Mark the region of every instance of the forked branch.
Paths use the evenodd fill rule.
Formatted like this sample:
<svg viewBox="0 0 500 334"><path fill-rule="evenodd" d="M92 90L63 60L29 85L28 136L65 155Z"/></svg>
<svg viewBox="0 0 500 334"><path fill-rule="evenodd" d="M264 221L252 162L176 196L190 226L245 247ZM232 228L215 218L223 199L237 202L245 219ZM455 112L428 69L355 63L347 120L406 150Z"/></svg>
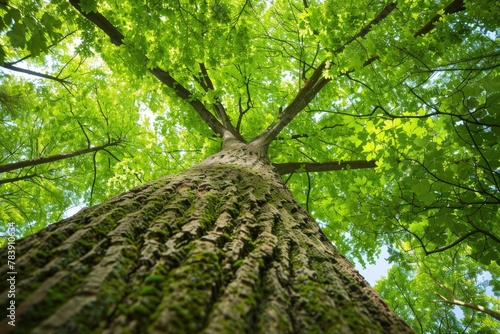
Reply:
<svg viewBox="0 0 500 334"><path fill-rule="evenodd" d="M200 100L194 97L192 93L174 78L169 72L157 67L148 70L163 83L175 91L175 94L190 104L201 117L206 124L216 133L223 137L226 130L229 130L234 136L240 140L243 140L240 134L235 131L233 127L227 128L217 120L217 119L206 107ZM82 15L97 26L106 34L110 37L112 43L117 46L124 45L124 35L103 15L97 11L87 13L83 11L80 5L80 0L69 0L70 4ZM147 58L144 54L144 59L148 59Z"/></svg>
<svg viewBox="0 0 500 334"><path fill-rule="evenodd" d="M274 125L271 126L253 140L251 144L265 151L269 145L274 139L316 96L321 90L330 80L325 77L323 72L326 68L327 61L325 59L315 70L311 76L306 82L289 105L284 109L280 115L280 121ZM347 45L359 38L366 36L373 26L379 23L391 13L396 7L396 2L391 2L371 21L341 47L334 52L339 53L343 51Z"/></svg>

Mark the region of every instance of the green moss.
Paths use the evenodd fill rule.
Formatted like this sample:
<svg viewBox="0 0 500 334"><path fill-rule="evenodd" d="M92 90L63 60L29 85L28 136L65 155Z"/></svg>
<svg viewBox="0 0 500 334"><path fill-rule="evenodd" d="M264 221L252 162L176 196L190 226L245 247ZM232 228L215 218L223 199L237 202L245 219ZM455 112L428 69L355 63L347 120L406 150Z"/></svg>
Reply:
<svg viewBox="0 0 500 334"><path fill-rule="evenodd" d="M76 244L79 246L83 247L81 248L89 249L93 247L97 242L97 240L93 239L94 238L90 239L82 238L78 240Z"/></svg>
<svg viewBox="0 0 500 334"><path fill-rule="evenodd" d="M37 266L39 267L43 267L41 266L46 263L49 256L49 254L43 250L42 249L38 249L34 254L30 256L30 262L31 262Z"/></svg>
<svg viewBox="0 0 500 334"><path fill-rule="evenodd" d="M134 250L138 251L140 245L139 245L137 240L134 240L134 238L126 236L123 236L123 238L127 243L129 246L133 247Z"/></svg>
<svg viewBox="0 0 500 334"><path fill-rule="evenodd" d="M160 315L162 311L167 310L173 314L171 326L169 329L172 333L194 333L198 332L202 329L208 315L207 310L212 309L211 305L214 297L214 288L220 285L221 273L220 258L216 251L201 251L195 247L187 254L182 266L172 270L162 284L166 292L159 307L158 306L153 316L153 320ZM193 242L192 245L197 244Z"/></svg>
<svg viewBox="0 0 500 334"><path fill-rule="evenodd" d="M151 314L151 312L147 307L140 303L139 304L135 304L132 309L132 313L133 313L141 315L146 315L146 316Z"/></svg>
<svg viewBox="0 0 500 334"><path fill-rule="evenodd" d="M235 261L232 266L234 268L238 268L243 264L244 260L242 259Z"/></svg>
<svg viewBox="0 0 500 334"><path fill-rule="evenodd" d="M260 268L265 268L266 266L265 267L265 262L263 258L260 257L256 259L257 262Z"/></svg>
<svg viewBox="0 0 500 334"><path fill-rule="evenodd" d="M23 318L23 328L30 329L34 327L43 320L55 312L57 309L71 298L79 287L83 279L83 278L75 274L71 274L64 278L58 283L48 290L46 297L39 303L27 309L26 315Z"/></svg>
<svg viewBox="0 0 500 334"><path fill-rule="evenodd" d="M156 308L160 302L160 296L148 296L144 297L141 297L139 301L142 304L150 310L150 316L156 309Z"/></svg>
<svg viewBox="0 0 500 334"><path fill-rule="evenodd" d="M66 237L62 232L58 231L52 231L48 236L46 240L46 243L51 245L54 244L59 244L66 239Z"/></svg>
<svg viewBox="0 0 500 334"><path fill-rule="evenodd" d="M168 274L169 270L170 269L166 266L162 265L157 265L154 267L153 276L165 276Z"/></svg>
<svg viewBox="0 0 500 334"><path fill-rule="evenodd" d="M128 315L132 309L128 307L124 304L118 304L117 309L117 313L120 314Z"/></svg>
<svg viewBox="0 0 500 334"><path fill-rule="evenodd" d="M145 283L149 283L164 282L165 280L165 276L161 275L150 275L152 276L148 276L145 280Z"/></svg>
<svg viewBox="0 0 500 334"><path fill-rule="evenodd" d="M205 202L201 219L200 220L200 224L202 228L206 230L212 227L219 215L218 207L220 202L220 198L214 194L208 193L203 197L203 201Z"/></svg>
<svg viewBox="0 0 500 334"><path fill-rule="evenodd" d="M148 237L152 239L159 240L157 241L163 242L167 240L170 236L170 233L166 231L162 230L157 230L155 231L149 231L148 233Z"/></svg>
<svg viewBox="0 0 500 334"><path fill-rule="evenodd" d="M139 293L139 294L144 296L145 295L158 295L161 293L154 287L156 286L149 285L144 287L143 287Z"/></svg>
<svg viewBox="0 0 500 334"><path fill-rule="evenodd" d="M307 281L308 279L308 277L303 275L297 277L297 281L300 283L303 283Z"/></svg>

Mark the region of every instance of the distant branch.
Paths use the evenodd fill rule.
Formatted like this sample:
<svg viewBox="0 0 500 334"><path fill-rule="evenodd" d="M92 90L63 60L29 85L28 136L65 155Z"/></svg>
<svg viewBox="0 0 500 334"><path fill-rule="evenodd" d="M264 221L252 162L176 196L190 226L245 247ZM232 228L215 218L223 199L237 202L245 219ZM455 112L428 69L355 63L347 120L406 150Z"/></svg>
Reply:
<svg viewBox="0 0 500 334"><path fill-rule="evenodd" d="M0 173L3 173L22 168L27 167L35 166L43 164L57 161L66 159L77 156L99 151L112 146L118 146L123 143L123 140L118 140L103 145L85 149L76 151L70 153L62 154L58 154L46 157L42 157L33 159L25 160L13 163L5 164L0 166Z"/></svg>
<svg viewBox="0 0 500 334"><path fill-rule="evenodd" d="M483 235L487 236L492 240L500 244L500 240L494 235L490 232L479 229L474 230L467 233L458 238L451 243L445 246L441 247L437 247L429 251L426 247L422 239L417 235L406 227L402 226L407 232L414 236L422 248L426 256L435 253L442 252L451 248L459 244L465 240L473 235L478 233L482 233Z"/></svg>
<svg viewBox="0 0 500 334"><path fill-rule="evenodd" d="M421 28L414 34L414 37L422 36L428 33L434 29L435 25L434 23L438 21L442 16L439 14L437 14ZM456 13L465 10L464 1L462 0L454 0L447 6L443 10L445 15ZM376 55L366 60L362 67L364 67L369 65L380 58L380 55Z"/></svg>
<svg viewBox="0 0 500 334"><path fill-rule="evenodd" d="M367 160L355 160L353 161L336 161L313 163L304 163L296 162L282 163L278 163L274 164L279 174L282 175L293 173L310 172L319 172L340 170L353 169L358 169L375 168L376 164L375 160L365 161Z"/></svg>
<svg viewBox="0 0 500 334"><path fill-rule="evenodd" d="M0 185L2 184L18 182L19 181L40 177L40 174L36 173L34 174L28 174L23 176L13 177L15 178L1 179L0 181Z"/></svg>
<svg viewBox="0 0 500 334"><path fill-rule="evenodd" d="M435 293L436 295L446 303L455 305L460 306L466 307L470 309L485 313L494 318L500 321L500 312L495 311L486 307L473 303L466 302L456 299L454 295L449 299L442 295L436 292Z"/></svg>
<svg viewBox="0 0 500 334"><path fill-rule="evenodd" d="M70 82L69 82L64 79L63 79L50 75L22 68L8 64L3 64L5 65L0 65L2 67L12 71L23 73L34 76L38 77L55 81L64 84L70 84Z"/></svg>
<svg viewBox="0 0 500 334"><path fill-rule="evenodd" d="M76 30L74 30L70 32L62 37L54 43L48 46L48 50L49 49L60 43L62 41L76 32ZM10 65L14 65L27 59L33 56L31 55L33 54L29 54L15 61L6 63L4 64Z"/></svg>

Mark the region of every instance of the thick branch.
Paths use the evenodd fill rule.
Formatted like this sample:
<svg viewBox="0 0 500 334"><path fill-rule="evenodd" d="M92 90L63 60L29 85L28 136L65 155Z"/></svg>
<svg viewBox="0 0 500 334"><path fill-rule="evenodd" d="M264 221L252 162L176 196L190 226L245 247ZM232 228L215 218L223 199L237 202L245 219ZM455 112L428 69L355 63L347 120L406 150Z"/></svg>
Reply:
<svg viewBox="0 0 500 334"><path fill-rule="evenodd" d="M323 78L323 71L326 67L326 63L324 60L315 71L290 104L285 108L281 114L281 120L275 125L270 127L252 141L252 144L265 150L267 147L281 131L284 128L293 120L298 113L306 107L323 87L328 83L329 79Z"/></svg>
<svg viewBox="0 0 500 334"><path fill-rule="evenodd" d="M216 133L223 136L226 129L210 112L201 101L193 97L192 93L182 85L168 72L160 68L156 67L148 70L163 83L175 91L176 95L180 97L191 105L201 117L206 124ZM118 46L124 45L124 36L105 16L98 12L93 12L85 13L80 6L80 0L69 0L72 6L86 18L93 23L109 36L112 43ZM231 129L227 129L231 131L234 136L241 140L243 140L240 134ZM144 58L147 59L147 58L144 54Z"/></svg>
<svg viewBox="0 0 500 334"><path fill-rule="evenodd" d="M221 102L216 98L213 105L214 109L219 117L224 127L234 134L240 134L234 127L228 115L227 114L225 109ZM214 91L215 88L211 79L208 74L208 72L204 64L205 63L199 63L200 70L203 77L203 85L206 92L210 90ZM240 138L241 141L244 138Z"/></svg>
<svg viewBox="0 0 500 334"><path fill-rule="evenodd" d="M157 67L149 70L149 71L163 83L174 90L176 94L184 100L188 102L196 111L207 125L216 133L223 137L225 128L210 112L200 100L193 98L191 92L179 83L167 72ZM242 137L238 134L238 138ZM235 132L232 134L236 136Z"/></svg>
<svg viewBox="0 0 500 334"><path fill-rule="evenodd" d="M486 307L473 303L464 302L455 298L449 299L440 294L436 292L434 293L446 303L452 304L454 305L461 306L481 312L485 313L494 318L500 321L500 312L495 311Z"/></svg>
<svg viewBox="0 0 500 334"><path fill-rule="evenodd" d="M281 163L273 164L276 168L280 175L290 174L291 173L314 172L333 171L337 170L356 169L375 168L376 166L375 160L365 161L367 160L355 160L353 161L346 161L342 162L338 161L323 162L317 163L303 163L297 162Z"/></svg>
<svg viewBox="0 0 500 334"><path fill-rule="evenodd" d="M434 23L438 21L443 15L437 14L421 28L414 34L414 37L425 35L434 29L435 25ZM456 13L465 10L464 1L462 0L455 0L452 2L443 9L445 15ZM364 67L369 65L380 58L378 54L368 59L363 65Z"/></svg>
<svg viewBox="0 0 500 334"><path fill-rule="evenodd" d="M466 9L463 0L454 0L448 5L444 8L444 15L452 14ZM435 22L439 21L439 19L443 16L440 14L436 14L436 15L414 34L414 37L420 36L425 34L431 31L435 26Z"/></svg>
<svg viewBox="0 0 500 334"><path fill-rule="evenodd" d="M285 127L295 118L297 114L305 108L316 96L319 92L330 80L323 76L323 72L326 68L326 59L318 66L306 83L299 91L294 99L283 111L280 115L280 121L273 126L271 126L253 140L252 144L266 151L269 144L279 133ZM342 52L349 43L351 43L358 38L364 37L371 29L374 25L379 23L391 13L396 7L396 2L391 2L371 21L341 47L334 52L338 53Z"/></svg>
<svg viewBox="0 0 500 334"><path fill-rule="evenodd" d="M384 19L396 8L397 4L397 2L391 2L371 21L349 40L340 48L336 50L336 54L344 50L346 46L354 41L358 38L362 38L368 34L372 27L380 22Z"/></svg>
<svg viewBox="0 0 500 334"><path fill-rule="evenodd" d="M99 146L76 151L69 153L52 155L52 156L36 158L3 165L0 166L0 173L4 173L10 171L26 167L30 167L52 162L58 161L85 154L102 150L108 147L120 145L123 141L120 140L112 142Z"/></svg>
<svg viewBox="0 0 500 334"><path fill-rule="evenodd" d="M109 36L111 40L111 42L117 46L119 46L123 44L124 35L110 22L101 14L97 12L93 12L85 13L82 9L80 5L80 0L69 0L70 4L86 18L93 23Z"/></svg>

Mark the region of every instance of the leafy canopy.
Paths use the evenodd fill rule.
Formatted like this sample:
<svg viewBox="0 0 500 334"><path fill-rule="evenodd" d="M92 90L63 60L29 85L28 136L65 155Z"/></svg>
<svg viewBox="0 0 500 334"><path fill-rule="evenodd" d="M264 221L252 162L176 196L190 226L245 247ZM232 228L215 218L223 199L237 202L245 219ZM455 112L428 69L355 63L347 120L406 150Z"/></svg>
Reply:
<svg viewBox="0 0 500 334"><path fill-rule="evenodd" d="M148 180L185 169L220 149L222 135L228 132L240 140L262 144L294 193L343 253L363 263L376 260L381 245L389 248L391 262L397 264L377 286L397 312L413 320L416 331L433 332L444 326L453 331L468 328L492 329L499 324L465 306L464 316L444 324L443 318L455 316L429 293L418 303L400 297L420 292L422 285L439 294L461 282L471 289L454 295L498 310L499 285L491 283L499 279L500 225L500 94L498 22L500 7L493 1L325 1L223 1L54 1L0 1L0 63L4 70L0 83L0 172L0 215L3 230L9 220L19 225L19 233L27 235L64 216L65 210L82 202L89 206ZM441 316L422 318L422 313L430 302ZM479 277L492 277L483 289L477 286ZM444 274L440 262L446 262L449 274ZM11 165L23 161L23 168Z"/></svg>

